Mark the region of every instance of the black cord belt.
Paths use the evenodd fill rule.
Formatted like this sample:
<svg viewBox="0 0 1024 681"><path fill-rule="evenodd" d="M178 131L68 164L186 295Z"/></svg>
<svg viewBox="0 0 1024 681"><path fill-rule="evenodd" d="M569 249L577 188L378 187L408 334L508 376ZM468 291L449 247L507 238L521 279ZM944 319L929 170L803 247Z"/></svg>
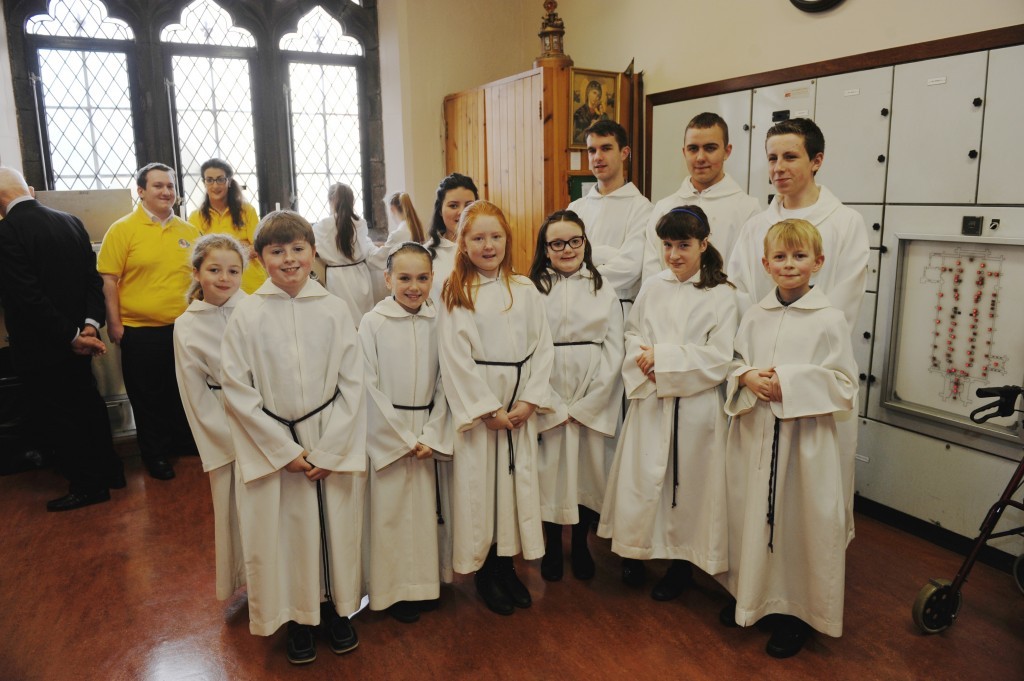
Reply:
<svg viewBox="0 0 1024 681"><path fill-rule="evenodd" d="M678 437L678 429L680 397L674 397L672 429L673 482L672 503L672 508L677 507L676 497L677 489L679 485Z"/></svg>
<svg viewBox="0 0 1024 681"><path fill-rule="evenodd" d="M209 383L207 380L206 384L208 388L208 389L216 391L217 390L222 390L222 386L214 384Z"/></svg>
<svg viewBox="0 0 1024 681"><path fill-rule="evenodd" d="M358 261L350 263L340 264L325 264L325 268L329 269L332 268L342 268L355 266L361 264L365 263L365 258Z"/></svg>
<svg viewBox="0 0 1024 681"><path fill-rule="evenodd" d="M525 364L531 358L533 353L530 353L527 357L520 361L516 362L506 362L481 360L473 359L477 365L514 367L516 370L516 380L511 399L505 410L511 410L516 400L516 396L521 380L522 368ZM509 453L509 473L512 474L515 469L515 461L512 430L506 430Z"/></svg>
<svg viewBox="0 0 1024 681"><path fill-rule="evenodd" d="M316 484L316 490L319 516L322 566L324 571L325 599L333 607L333 597L331 592L330 573L330 561L327 544L327 538L322 486L322 479L317 479ZM287 420L264 407L262 411L275 420L287 426L294 441L302 446L294 426L323 411L341 394L337 387L332 397L315 409L294 420Z"/></svg>
<svg viewBox="0 0 1024 681"><path fill-rule="evenodd" d="M437 521L439 525L445 524L442 512L441 503L441 496L439 484L439 468L438 461L434 459L435 477L435 501ZM432 410L435 402L431 401L428 405L420 406L415 406L392 404L395 409L409 411L428 411Z"/></svg>
<svg viewBox="0 0 1024 681"><path fill-rule="evenodd" d="M773 552L773 545L775 521L775 514L776 498L778 482L778 450L780 434L780 421L776 416L775 420L772 445L771 466L769 481L768 501L767 522L770 528L768 547L771 552Z"/></svg>
<svg viewBox="0 0 1024 681"><path fill-rule="evenodd" d="M598 346L603 346L603 341L566 341L564 342L555 342L552 344L556 347L575 346L593 345Z"/></svg>

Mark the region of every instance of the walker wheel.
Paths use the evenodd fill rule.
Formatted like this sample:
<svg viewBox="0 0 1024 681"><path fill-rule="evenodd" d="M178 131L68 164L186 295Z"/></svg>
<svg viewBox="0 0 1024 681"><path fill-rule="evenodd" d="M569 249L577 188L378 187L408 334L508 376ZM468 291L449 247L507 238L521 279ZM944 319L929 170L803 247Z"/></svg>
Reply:
<svg viewBox="0 0 1024 681"><path fill-rule="evenodd" d="M1016 559L1013 566L1012 572L1018 588L1024 594L1024 554L1020 554Z"/></svg>
<svg viewBox="0 0 1024 681"><path fill-rule="evenodd" d="M942 579L933 579L921 589L913 606L912 613L914 622L923 633L928 634L939 633L952 626L962 605L962 596L961 592L952 593L950 589L951 581Z"/></svg>

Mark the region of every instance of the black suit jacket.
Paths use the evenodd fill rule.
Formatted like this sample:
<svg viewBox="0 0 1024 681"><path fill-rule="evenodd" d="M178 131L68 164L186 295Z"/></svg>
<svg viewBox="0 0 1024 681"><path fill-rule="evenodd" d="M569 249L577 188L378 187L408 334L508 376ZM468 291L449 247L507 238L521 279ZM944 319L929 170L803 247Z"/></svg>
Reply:
<svg viewBox="0 0 1024 681"><path fill-rule="evenodd" d="M6 219L0 220L0 300L3 304L15 370L19 373L30 372L65 360L72 354L71 342L88 317L102 325L105 321L105 309L101 278L96 268L96 258L87 233L79 219L71 215L45 207L34 199L22 202L10 208Z"/></svg>

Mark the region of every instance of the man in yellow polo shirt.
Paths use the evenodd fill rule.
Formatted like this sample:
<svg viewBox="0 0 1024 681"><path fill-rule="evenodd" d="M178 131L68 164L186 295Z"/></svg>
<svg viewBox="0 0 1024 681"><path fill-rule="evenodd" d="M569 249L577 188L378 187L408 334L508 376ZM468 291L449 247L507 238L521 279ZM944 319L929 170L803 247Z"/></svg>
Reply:
<svg viewBox="0 0 1024 681"><path fill-rule="evenodd" d="M142 459L152 477L162 480L174 478L171 456L196 454L196 448L181 405L174 368L173 345L173 323L186 307L184 295L192 278L191 251L200 231L174 214L176 196L173 170L164 164L150 163L138 171L136 180L139 203L133 212L115 222L106 233L97 260L97 267L102 277L107 314L107 329L111 340L120 345L123 377L133 411Z"/></svg>

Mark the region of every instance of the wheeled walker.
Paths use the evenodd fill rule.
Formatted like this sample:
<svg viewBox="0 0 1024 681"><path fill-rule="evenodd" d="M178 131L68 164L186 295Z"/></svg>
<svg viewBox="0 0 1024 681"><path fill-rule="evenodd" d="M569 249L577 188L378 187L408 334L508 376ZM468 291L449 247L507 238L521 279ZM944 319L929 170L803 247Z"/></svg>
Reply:
<svg viewBox="0 0 1024 681"><path fill-rule="evenodd" d="M980 528L980 532L967 556L953 580L932 579L921 589L913 606L912 613L915 624L926 634L934 634L945 630L954 624L963 601L961 590L982 549L990 539L1013 535L1024 535L1024 526L998 532L994 531L1005 509L1009 507L1024 511L1024 502L1012 499L1021 488L1024 480L1024 459L1022 459L998 501L992 506ZM1021 386L1004 386L977 389L977 397L994 397L998 399L973 411L969 417L976 423L982 423L996 416L1011 416L1017 411L1015 407L1017 400L1024 391ZM1024 553L1015 560L1012 573L1018 587L1024 594Z"/></svg>

